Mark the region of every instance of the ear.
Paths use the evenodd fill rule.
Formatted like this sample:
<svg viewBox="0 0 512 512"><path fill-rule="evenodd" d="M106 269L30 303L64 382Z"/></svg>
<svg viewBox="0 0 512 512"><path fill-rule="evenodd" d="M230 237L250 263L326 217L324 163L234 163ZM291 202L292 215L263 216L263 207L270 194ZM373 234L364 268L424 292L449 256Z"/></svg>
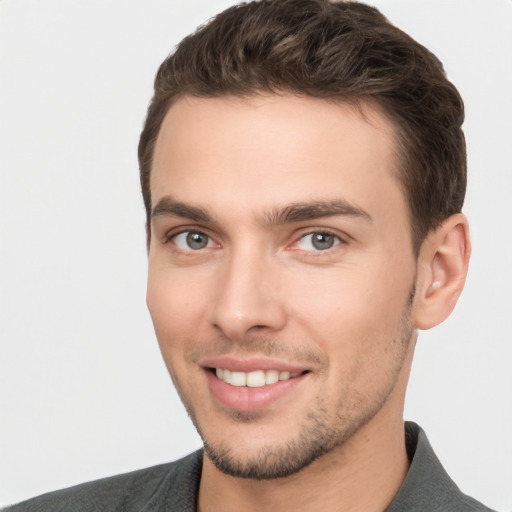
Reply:
<svg viewBox="0 0 512 512"><path fill-rule="evenodd" d="M424 330L431 328L445 320L453 310L463 288L467 274L471 248L467 218L461 212L448 218L436 229L430 233L422 244L418 258L418 275L416 292L415 323L415 328Z"/></svg>

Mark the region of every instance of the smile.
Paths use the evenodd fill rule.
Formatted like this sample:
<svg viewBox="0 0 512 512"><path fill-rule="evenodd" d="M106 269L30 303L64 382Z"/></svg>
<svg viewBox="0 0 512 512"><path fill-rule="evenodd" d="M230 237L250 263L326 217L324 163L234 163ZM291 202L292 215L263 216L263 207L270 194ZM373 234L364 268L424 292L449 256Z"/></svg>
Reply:
<svg viewBox="0 0 512 512"><path fill-rule="evenodd" d="M279 381L285 381L298 376L302 373L300 372L295 372L272 370L257 370L249 372L237 371L233 371L221 368L214 368L216 376L224 382L233 386L240 387L262 387L266 385L274 384Z"/></svg>

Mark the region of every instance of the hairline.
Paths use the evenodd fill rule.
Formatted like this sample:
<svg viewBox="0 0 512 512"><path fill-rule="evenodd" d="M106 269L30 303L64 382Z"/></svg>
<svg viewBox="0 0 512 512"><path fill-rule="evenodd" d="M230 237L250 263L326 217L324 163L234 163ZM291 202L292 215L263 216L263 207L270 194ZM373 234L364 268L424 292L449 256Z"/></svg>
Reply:
<svg viewBox="0 0 512 512"><path fill-rule="evenodd" d="M412 198L407 187L406 182L408 176L409 154L406 132L403 128L400 116L394 115L391 109L385 106L379 98L372 95L342 94L321 96L310 94L290 88L278 88L271 90L256 88L245 92L227 91L221 94L202 94L187 90L181 91L169 98L159 118L158 129L151 140L145 146L144 156L148 155L146 185L150 204L146 206L146 228L148 250L151 237L151 224L152 200L150 183L156 146L164 121L172 107L181 100L188 98L208 99L225 98L248 100L262 96L272 95L277 96L292 95L298 97L318 99L339 106L350 106L356 108L367 123L372 124L365 112L368 108L383 116L390 123L391 129L392 153L395 159L395 163L392 172L404 196L407 208L412 248L415 257L417 257L422 243L428 233L424 233L418 229L419 223L415 217L412 207Z"/></svg>

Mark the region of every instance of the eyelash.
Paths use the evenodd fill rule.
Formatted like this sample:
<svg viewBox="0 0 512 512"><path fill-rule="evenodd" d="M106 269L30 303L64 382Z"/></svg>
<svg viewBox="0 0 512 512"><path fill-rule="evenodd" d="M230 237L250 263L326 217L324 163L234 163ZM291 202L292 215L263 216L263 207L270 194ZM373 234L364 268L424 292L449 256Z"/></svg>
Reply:
<svg viewBox="0 0 512 512"><path fill-rule="evenodd" d="M346 244L346 241L338 233L328 229L323 228L320 229L308 231L300 235L300 237L291 245L296 245L309 236L313 237L316 235L326 235L335 239L333 245L324 249L311 250L306 252L308 252L321 254L326 253L338 246ZM293 249L296 250L301 250L299 249Z"/></svg>
<svg viewBox="0 0 512 512"><path fill-rule="evenodd" d="M163 245L169 245L172 251L178 253L186 255L192 253L199 253L200 249L195 250L191 248L185 249L180 248L176 243L177 236L185 235L202 235L208 239L207 245L214 241L213 237L211 237L205 230L199 229L185 228L178 231L172 230L165 234L163 241Z"/></svg>
<svg viewBox="0 0 512 512"><path fill-rule="evenodd" d="M318 253L318 255L329 252L332 249L340 245L346 245L347 243L345 238L344 238L338 233L326 228L320 228L304 232L290 244L288 246L292 250L301 250L298 248L292 248L308 236L325 235L335 238L335 242L332 246L325 249L310 250L306 250L303 252ZM183 254L200 252L203 248L193 249L194 248L183 249L178 246L174 240L181 235L201 235L207 237L208 241L206 244L215 243L213 238L204 231L191 229L185 229L178 232L171 232L165 235L163 243L167 245L170 244L174 245L173 250L174 252L178 252ZM208 245L204 247L208 249Z"/></svg>

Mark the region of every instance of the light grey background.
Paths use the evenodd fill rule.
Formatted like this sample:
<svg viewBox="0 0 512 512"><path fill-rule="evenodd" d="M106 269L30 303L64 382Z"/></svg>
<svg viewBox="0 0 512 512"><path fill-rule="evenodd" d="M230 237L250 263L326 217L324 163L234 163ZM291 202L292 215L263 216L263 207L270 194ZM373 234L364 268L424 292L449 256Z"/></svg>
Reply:
<svg viewBox="0 0 512 512"><path fill-rule="evenodd" d="M0 506L80 482L176 459L201 445L175 393L161 361L145 302L146 262L143 207L139 192L136 146L157 66L185 34L231 2L218 0L2 0L0 8ZM474 254L465 293L452 317L443 326L421 334L406 406L406 417L421 423L447 469L463 490L499 510L512 511L512 389L510 320L512 307L511 242L511 103L512 1L424 0L373 0L390 19L438 54L466 101L470 180L466 210L472 224Z"/></svg>

